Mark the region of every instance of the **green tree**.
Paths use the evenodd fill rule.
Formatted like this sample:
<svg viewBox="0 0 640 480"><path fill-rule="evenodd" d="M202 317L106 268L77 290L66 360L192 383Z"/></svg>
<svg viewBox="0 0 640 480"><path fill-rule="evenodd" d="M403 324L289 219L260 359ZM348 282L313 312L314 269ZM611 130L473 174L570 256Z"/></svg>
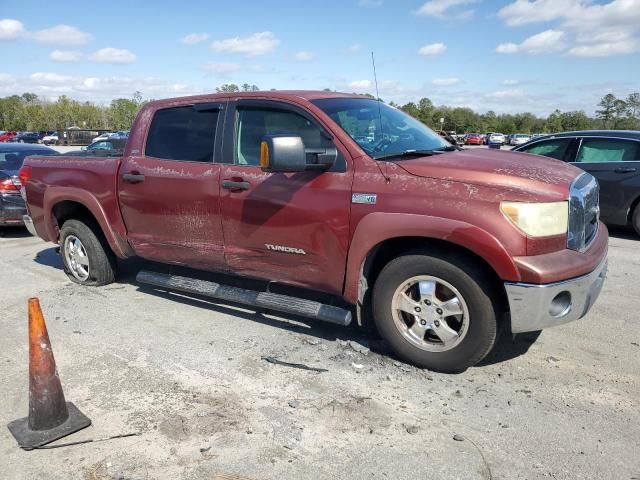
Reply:
<svg viewBox="0 0 640 480"><path fill-rule="evenodd" d="M598 105L601 109L596 110L596 114L597 118L601 119L605 128L609 128L610 124L614 117L616 109L616 106L615 106L617 99L613 94L609 93L602 98Z"/></svg>

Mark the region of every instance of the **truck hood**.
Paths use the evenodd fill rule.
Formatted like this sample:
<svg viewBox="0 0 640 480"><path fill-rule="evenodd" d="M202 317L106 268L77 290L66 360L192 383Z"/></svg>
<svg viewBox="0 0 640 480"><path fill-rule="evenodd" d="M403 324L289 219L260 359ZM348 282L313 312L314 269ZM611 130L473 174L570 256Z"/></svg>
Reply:
<svg viewBox="0 0 640 480"><path fill-rule="evenodd" d="M551 158L515 152L484 149L470 149L460 151L394 162L403 169L414 176L440 179L478 185L483 185L505 189L525 191L559 199L568 199L571 182L583 171L571 165Z"/></svg>

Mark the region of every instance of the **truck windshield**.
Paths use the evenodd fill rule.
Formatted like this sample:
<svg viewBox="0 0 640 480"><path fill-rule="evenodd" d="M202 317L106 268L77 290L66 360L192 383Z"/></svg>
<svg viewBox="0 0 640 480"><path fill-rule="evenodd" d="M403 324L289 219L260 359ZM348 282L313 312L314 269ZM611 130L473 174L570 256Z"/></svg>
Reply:
<svg viewBox="0 0 640 480"><path fill-rule="evenodd" d="M397 154L399 158L408 152L414 151L421 152L450 150L451 145L428 127L400 110L373 99L363 98L331 98L315 100L311 102L321 109L358 143L361 148L374 159L391 157Z"/></svg>

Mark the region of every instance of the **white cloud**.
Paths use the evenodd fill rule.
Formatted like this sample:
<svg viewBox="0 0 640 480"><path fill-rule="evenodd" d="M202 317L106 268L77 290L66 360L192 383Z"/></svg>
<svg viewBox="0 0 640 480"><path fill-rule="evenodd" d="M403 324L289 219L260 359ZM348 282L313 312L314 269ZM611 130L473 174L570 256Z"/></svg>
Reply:
<svg viewBox="0 0 640 480"><path fill-rule="evenodd" d="M5 40L14 40L19 38L25 33L24 24L18 20L12 19L0 19L0 41Z"/></svg>
<svg viewBox="0 0 640 480"><path fill-rule="evenodd" d="M125 49L112 48L108 47L99 50L90 55L89 59L94 62L98 63L121 64L126 64L135 62L136 58L136 55Z"/></svg>
<svg viewBox="0 0 640 480"><path fill-rule="evenodd" d="M222 76L229 75L238 72L243 68L239 64L233 63L220 63L210 62L205 64L201 67L204 71Z"/></svg>
<svg viewBox="0 0 640 480"><path fill-rule="evenodd" d="M38 31L32 34L33 39L38 42L62 45L83 45L89 42L91 38L89 34L81 31L75 27L67 25L58 25L51 28Z"/></svg>
<svg viewBox="0 0 640 480"><path fill-rule="evenodd" d="M374 85L373 84L370 80L353 80L355 81L351 81L348 85L348 88L356 90L356 91L361 90L365 90L370 88Z"/></svg>
<svg viewBox="0 0 640 480"><path fill-rule="evenodd" d="M570 55L582 57L603 57L622 54L630 54L640 51L640 45L637 40L629 38L623 41L604 43L595 43L577 46L569 50Z"/></svg>
<svg viewBox="0 0 640 480"><path fill-rule="evenodd" d="M80 61L83 56L81 52L76 51L58 50L56 49L51 52L49 56L50 59L55 62L66 63L72 63Z"/></svg>
<svg viewBox="0 0 640 480"><path fill-rule="evenodd" d="M497 46L496 53L507 54L521 53L532 54L539 54L555 52L563 50L566 46L564 41L565 37L565 32L554 30L547 30L527 38L521 44L511 43L504 43Z"/></svg>
<svg viewBox="0 0 640 480"><path fill-rule="evenodd" d="M434 43L432 44L426 45L422 47L418 50L418 54L425 57L433 56L441 54L445 52L447 48L444 43Z"/></svg>
<svg viewBox="0 0 640 480"><path fill-rule="evenodd" d="M461 83L461 80L458 78L451 77L453 78L438 78L434 79L431 83L435 86L452 86L457 85Z"/></svg>
<svg viewBox="0 0 640 480"><path fill-rule="evenodd" d="M507 90L503 90L490 93L485 95L487 98L498 99L515 99L525 97L526 93L521 89L511 89Z"/></svg>
<svg viewBox="0 0 640 480"><path fill-rule="evenodd" d="M502 84L506 86L515 86L520 84L520 82L519 80L507 79L503 81Z"/></svg>
<svg viewBox="0 0 640 480"><path fill-rule="evenodd" d="M180 42L184 44L189 45L200 43L209 39L209 33L192 33L180 38Z"/></svg>
<svg viewBox="0 0 640 480"><path fill-rule="evenodd" d="M475 10L467 8L461 11L457 10L454 12L451 10L455 7L461 7L478 3L479 0L430 0L423 4L415 13L418 15L427 16L431 16L442 19L446 18L450 19L452 18L463 19L471 17Z"/></svg>
<svg viewBox="0 0 640 480"><path fill-rule="evenodd" d="M569 51L570 55L595 57L634 53L640 50L640 2L636 0L613 0L606 3L596 3L590 0L518 0L502 8L497 14L510 26L518 26L535 23L556 21L560 23L560 28L571 35L573 44Z"/></svg>
<svg viewBox="0 0 640 480"><path fill-rule="evenodd" d="M384 0L359 0L358 3L359 6L369 8L374 8L381 7L384 2Z"/></svg>
<svg viewBox="0 0 640 480"><path fill-rule="evenodd" d="M26 76L0 75L0 96L4 96L23 93L27 91L48 99L54 99L63 94L80 101L107 102L114 98L130 98L137 90L141 91L145 98L162 98L203 93L211 89L197 88L186 84L169 81L153 77L125 77L121 76L111 77L70 76L47 72L36 72Z"/></svg>
<svg viewBox="0 0 640 480"><path fill-rule="evenodd" d="M235 37L212 42L211 48L216 51L223 52L229 52L242 54L250 57L253 56L263 55L274 51L280 45L280 41L271 31L265 31L252 34L246 37Z"/></svg>
<svg viewBox="0 0 640 480"><path fill-rule="evenodd" d="M356 43L351 45L346 49L346 51L347 53L352 54L356 54L360 52L362 48L362 47L360 44Z"/></svg>
<svg viewBox="0 0 640 480"><path fill-rule="evenodd" d="M299 51L301 52L297 52L294 56L294 59L301 62L306 62L310 61L314 58L314 54L310 52L306 51Z"/></svg>
<svg viewBox="0 0 640 480"><path fill-rule="evenodd" d="M504 20L507 25L512 26L518 26L535 23L552 21L565 16L574 14L581 8L582 0L516 0L516 1L501 8L498 12L498 16Z"/></svg>

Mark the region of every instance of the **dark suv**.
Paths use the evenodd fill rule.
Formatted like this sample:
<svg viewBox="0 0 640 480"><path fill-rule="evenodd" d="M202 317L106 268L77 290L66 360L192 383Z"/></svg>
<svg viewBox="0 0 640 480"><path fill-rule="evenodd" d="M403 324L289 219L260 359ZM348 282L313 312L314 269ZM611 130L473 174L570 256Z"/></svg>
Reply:
<svg viewBox="0 0 640 480"><path fill-rule="evenodd" d="M632 225L640 236L640 131L591 130L560 133L538 138L517 147L512 150L555 158L575 165L596 177L600 186L600 199L601 217L604 222L611 225Z"/></svg>

